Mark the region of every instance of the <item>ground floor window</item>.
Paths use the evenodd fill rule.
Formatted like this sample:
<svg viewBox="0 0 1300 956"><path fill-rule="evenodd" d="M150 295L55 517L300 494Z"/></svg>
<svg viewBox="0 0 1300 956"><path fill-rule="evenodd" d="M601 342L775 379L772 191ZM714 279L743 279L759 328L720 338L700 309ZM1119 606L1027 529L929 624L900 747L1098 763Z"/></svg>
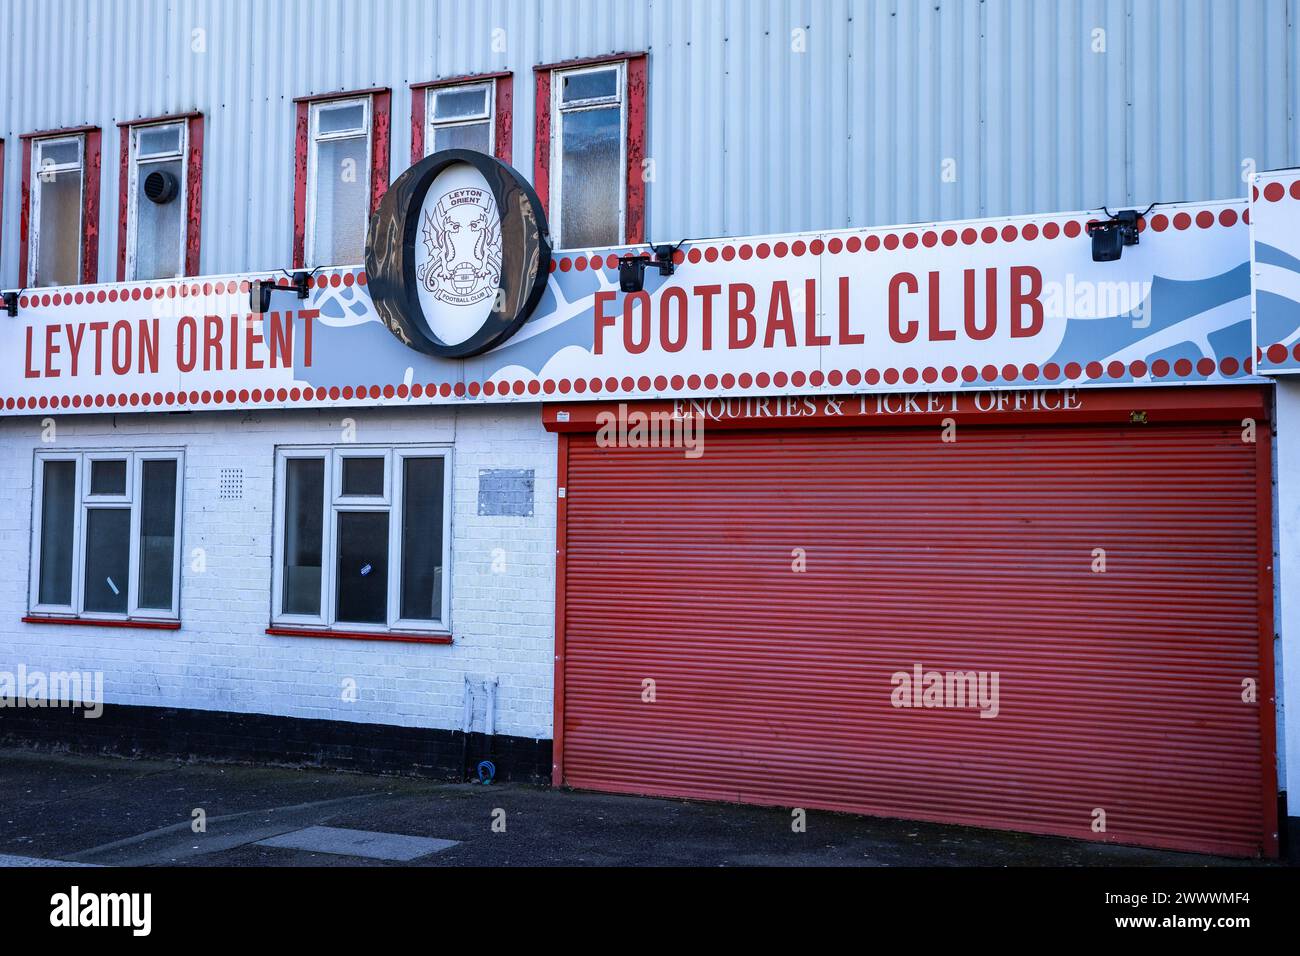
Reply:
<svg viewBox="0 0 1300 956"><path fill-rule="evenodd" d="M33 613L112 619L173 619L178 616L180 511L183 467L180 451L39 452L36 457L30 606Z"/></svg>
<svg viewBox="0 0 1300 956"><path fill-rule="evenodd" d="M274 623L358 630L448 631L449 453L446 448L349 446L345 448L279 448L277 455L277 516L273 610Z"/></svg>

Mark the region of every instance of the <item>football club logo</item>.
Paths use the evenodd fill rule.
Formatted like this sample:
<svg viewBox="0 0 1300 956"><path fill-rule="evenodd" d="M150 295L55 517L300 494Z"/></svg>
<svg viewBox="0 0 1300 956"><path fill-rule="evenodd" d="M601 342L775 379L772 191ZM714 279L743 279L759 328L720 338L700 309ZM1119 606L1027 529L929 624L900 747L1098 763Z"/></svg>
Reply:
<svg viewBox="0 0 1300 956"><path fill-rule="evenodd" d="M425 212L422 230L427 256L422 262L417 254L417 275L424 290L431 293L437 301L453 305L467 306L476 304L495 294L501 275L501 255L500 220L490 191L473 188L458 188L440 195L432 212Z"/></svg>
<svg viewBox="0 0 1300 956"><path fill-rule="evenodd" d="M448 358L468 358L504 343L525 323L545 291L551 263L545 215L533 189L513 168L490 156L472 150L454 149L434 153L409 168L390 186L371 220L365 246L369 291L382 320L399 340L417 351Z"/></svg>

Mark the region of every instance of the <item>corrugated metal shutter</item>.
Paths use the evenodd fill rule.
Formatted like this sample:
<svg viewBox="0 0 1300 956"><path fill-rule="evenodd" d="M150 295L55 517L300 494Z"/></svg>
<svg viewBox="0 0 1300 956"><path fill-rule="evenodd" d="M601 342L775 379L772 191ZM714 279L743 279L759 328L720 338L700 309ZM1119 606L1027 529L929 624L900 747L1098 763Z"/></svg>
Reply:
<svg viewBox="0 0 1300 956"><path fill-rule="evenodd" d="M568 452L563 725L563 782L578 788L844 810L1224 853L1259 854L1266 824L1259 705L1242 702L1242 681L1260 678L1256 446L1243 442L1239 427L1200 425L963 427L955 443L942 443L936 430L711 431L698 461L671 450L599 448L591 435L572 436ZM974 709L894 707L891 676L920 664L924 671L998 672L999 713L987 720ZM1093 571L1096 549L1105 549L1105 572ZM806 554L806 572L793 571L797 548ZM1105 833L1092 831L1097 809L1105 812ZM642 700L646 679L654 681L654 702Z"/></svg>

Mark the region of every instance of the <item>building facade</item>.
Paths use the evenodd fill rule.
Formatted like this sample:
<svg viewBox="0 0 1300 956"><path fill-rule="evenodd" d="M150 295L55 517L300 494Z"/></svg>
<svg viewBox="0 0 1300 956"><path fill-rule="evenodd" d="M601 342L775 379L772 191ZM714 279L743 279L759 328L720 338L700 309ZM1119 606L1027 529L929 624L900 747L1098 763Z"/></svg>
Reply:
<svg viewBox="0 0 1300 956"><path fill-rule="evenodd" d="M1277 854L1288 763L1300 767L1300 733L1283 708L1300 616L1287 575L1300 575L1300 466L1287 430L1300 416L1286 278L1263 292L1260 222L1286 222L1291 175L1253 197L1256 171L1300 166L1295 9L1288 2L732 2L12 3L0 61L0 286L15 293L7 322L0 460L12 504L0 521L0 669L103 674L103 718L16 707L0 713L0 736L146 753L246 757L456 776L488 758L500 774L597 789L843 809L1238 854ZM471 149L517 169L546 225L538 300L492 349L433 354L390 332L372 252L406 170L449 149ZM1053 324L1052 284L1110 280L1089 251L1092 224L1123 208L1143 213L1141 244L1122 250L1139 295ZM699 456L601 441L598 414L627 404L705 427ZM493 180L462 172L457 195L496 196L435 207L429 269L467 255L453 232L508 221ZM982 709L931 707L922 686L933 670L976 674ZM679 239L671 281L644 266L645 292L620 286L620 257ZM461 305L486 302L482 276L448 267L442 289ZM839 275L833 263L879 250L906 257L898 268ZM879 341L860 289L887 289ZM283 288L255 309L260 279Z"/></svg>

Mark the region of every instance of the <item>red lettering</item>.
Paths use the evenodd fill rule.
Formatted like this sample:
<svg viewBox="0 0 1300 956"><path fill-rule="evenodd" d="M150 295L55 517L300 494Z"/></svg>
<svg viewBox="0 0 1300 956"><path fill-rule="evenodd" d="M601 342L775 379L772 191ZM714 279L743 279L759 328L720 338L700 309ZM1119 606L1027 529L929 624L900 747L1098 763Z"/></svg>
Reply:
<svg viewBox="0 0 1300 956"><path fill-rule="evenodd" d="M859 345L865 342L865 333L850 333L849 328L850 315L849 294L849 279L846 275L839 278L839 323L838 340L840 345Z"/></svg>
<svg viewBox="0 0 1300 956"><path fill-rule="evenodd" d="M624 299L623 316L623 339L625 351L629 354L640 354L645 352L649 345L651 335L650 322L650 297L648 292L642 291L627 294ZM635 338L633 334L635 320L634 315L636 303L640 305L640 338Z"/></svg>
<svg viewBox="0 0 1300 956"><path fill-rule="evenodd" d="M91 322L89 328L95 337L94 348L95 361L94 374L99 376L102 372L102 358L103 352L102 343L103 333L108 330L108 323L104 321Z"/></svg>
<svg viewBox="0 0 1300 956"><path fill-rule="evenodd" d="M25 345L25 369L24 373L26 378L36 378L40 377L40 372L32 367L32 358L33 330L33 326L27 326L25 333L26 342Z"/></svg>
<svg viewBox="0 0 1300 956"><path fill-rule="evenodd" d="M1044 306L1040 299L1043 286L1042 274L1037 268L1029 266L1018 266L1010 269L1011 283L1010 305L1011 313L1011 337L1032 337L1042 331L1044 320ZM1021 316L1023 307L1028 307L1030 314L1029 323L1022 323ZM1021 290L1021 278L1029 278L1029 288L1025 291Z"/></svg>
<svg viewBox="0 0 1300 956"><path fill-rule="evenodd" d="M939 272L932 270L929 274L929 296L928 333L930 341L951 341L956 339L956 330L940 328L940 322L941 314L940 309Z"/></svg>
<svg viewBox="0 0 1300 956"><path fill-rule="evenodd" d="M269 360L271 368L292 366L293 346L293 326L291 318L286 314L272 311L270 315Z"/></svg>
<svg viewBox="0 0 1300 956"><path fill-rule="evenodd" d="M159 319L153 318L150 323L142 320L140 324L139 367L140 372L148 372L157 373L159 369L158 356ZM75 376L75 364L73 373Z"/></svg>
<svg viewBox="0 0 1300 956"><path fill-rule="evenodd" d="M255 319L252 313L245 316L245 339L244 362L245 368L252 370L260 370L265 366L261 358L255 358L253 352L254 345L263 345L263 337L254 329Z"/></svg>
<svg viewBox="0 0 1300 956"><path fill-rule="evenodd" d="M907 321L905 329L901 320L899 299L900 289L906 286L909 293L919 292L919 284L917 279L912 273L898 273L890 279L888 290L888 322L891 339L899 343L908 343L915 339L920 325L915 319Z"/></svg>
<svg viewBox="0 0 1300 956"><path fill-rule="evenodd" d="M603 333L606 328L612 328L615 320L613 316L607 315L604 310L605 304L614 301L615 293L609 290L596 292L594 296L594 343L593 354L599 355L603 353Z"/></svg>
<svg viewBox="0 0 1300 956"><path fill-rule="evenodd" d="M69 342L70 348L71 369L70 374L74 377L78 375L79 361L79 351L85 332L85 326L75 325L65 325L65 334Z"/></svg>
<svg viewBox="0 0 1300 956"><path fill-rule="evenodd" d="M313 320L320 315L319 310L300 310L297 315L304 320L304 333L303 337L304 351L304 367L312 367L313 331Z"/></svg>
<svg viewBox="0 0 1300 956"><path fill-rule="evenodd" d="M114 323L111 336L112 356L111 361L114 374L121 375L127 374L131 369L132 339L132 327L130 322L123 320Z"/></svg>
<svg viewBox="0 0 1300 956"><path fill-rule="evenodd" d="M778 329L784 332L786 347L794 347L797 343L794 328L792 306L788 285L784 280L778 280L773 283L769 303L763 348L773 348Z"/></svg>
<svg viewBox="0 0 1300 956"><path fill-rule="evenodd" d="M659 328L660 344L663 351L671 353L681 351L687 341L689 308L687 295L681 287L671 286L664 289L661 295L659 305ZM677 303L677 337L670 337L669 333L670 317L670 301Z"/></svg>
<svg viewBox="0 0 1300 956"><path fill-rule="evenodd" d="M234 370L239 368L238 361L239 352L238 345L238 322L239 320L237 315L230 315L228 322L229 335L228 333L230 368Z"/></svg>
<svg viewBox="0 0 1300 956"><path fill-rule="evenodd" d="M753 311L755 300L755 293L753 287L744 283L737 283L728 286L729 348L734 349L748 348L754 344L757 334L756 320ZM743 322L747 330L742 337L739 331L739 326Z"/></svg>
<svg viewBox="0 0 1300 956"><path fill-rule="evenodd" d="M196 360L197 323L192 316L183 316L179 321L177 330L176 351L176 363L179 370L183 372L189 372L194 369Z"/></svg>
<svg viewBox="0 0 1300 956"><path fill-rule="evenodd" d="M223 370L224 366L221 351L221 342L223 331L221 317L216 315L205 315L204 319L202 367L204 371L216 371Z"/></svg>
<svg viewBox="0 0 1300 956"><path fill-rule="evenodd" d="M53 338L58 329L58 325L48 325L45 330L45 364L44 373L45 377L57 377L61 374L59 370L54 368L52 362L52 357L60 351L60 347L54 343Z"/></svg>
<svg viewBox="0 0 1300 956"><path fill-rule="evenodd" d="M716 284L707 285L694 287L693 293L702 299L702 350L707 351L712 349L713 297L721 292L721 286Z"/></svg>
<svg viewBox="0 0 1300 956"><path fill-rule="evenodd" d="M818 334L817 329L816 288L816 279L809 278L805 282L805 344L809 346L821 346L830 344L832 338Z"/></svg>
<svg viewBox="0 0 1300 956"><path fill-rule="evenodd" d="M975 270L971 269L964 270L965 327L967 335L974 340L985 340L991 337L996 329L997 283L996 268L988 268L986 272L986 293L985 322L981 327L975 323Z"/></svg>

